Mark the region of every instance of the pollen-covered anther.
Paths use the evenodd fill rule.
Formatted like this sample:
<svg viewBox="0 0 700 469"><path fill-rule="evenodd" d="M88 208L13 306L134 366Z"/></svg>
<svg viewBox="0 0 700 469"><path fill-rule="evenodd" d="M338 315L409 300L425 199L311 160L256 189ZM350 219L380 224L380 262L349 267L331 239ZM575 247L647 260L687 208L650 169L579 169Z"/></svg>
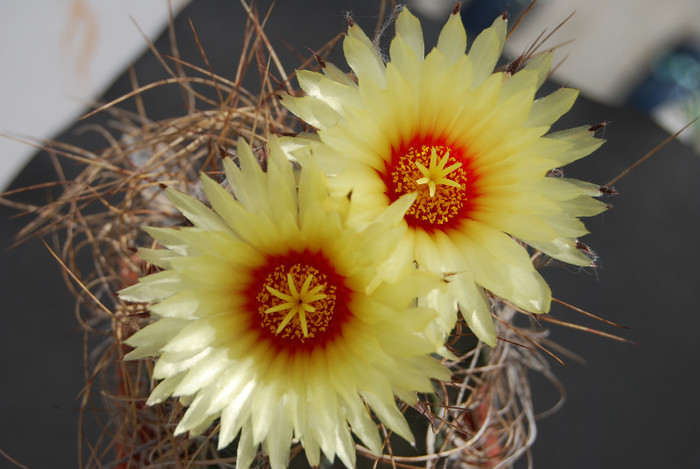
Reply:
<svg viewBox="0 0 700 469"><path fill-rule="evenodd" d="M449 151L448 149L438 163L436 148L431 148L430 164L427 169L419 160L414 162L423 176L415 181L418 185L427 184L429 189L429 194L431 198L435 196L438 185L444 185L461 188L461 184L447 177L457 169L461 167L462 163L458 162L446 167L445 166L449 157Z"/></svg>

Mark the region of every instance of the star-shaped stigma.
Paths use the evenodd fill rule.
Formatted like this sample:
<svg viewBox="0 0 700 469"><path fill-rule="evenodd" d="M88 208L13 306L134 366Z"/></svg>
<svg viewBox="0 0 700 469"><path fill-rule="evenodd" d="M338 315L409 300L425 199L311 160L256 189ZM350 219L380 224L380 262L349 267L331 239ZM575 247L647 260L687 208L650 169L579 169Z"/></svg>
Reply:
<svg viewBox="0 0 700 469"><path fill-rule="evenodd" d="M311 303L326 298L326 294L320 292L324 289L325 284L316 286L310 289L309 288L313 280L313 275L309 274L306 278L299 291L297 290L292 273L287 273L287 279L290 294L286 294L269 286L266 286L267 291L279 299L283 300L283 303L267 308L263 313L268 314L276 312L289 310L277 328L276 334L280 333L297 314L302 331L304 337L308 337L308 328L306 314L308 312L315 312L316 308Z"/></svg>
<svg viewBox="0 0 700 469"><path fill-rule="evenodd" d="M415 181L418 184L427 184L429 189L429 194L431 198L435 196L438 184L446 185L458 188L462 188L460 184L446 177L451 173L462 166L462 163L458 162L446 167L445 166L449 157L449 151L446 151L438 163L436 149L432 148L430 159L430 165L428 169L421 163L415 160L415 164L418 168L423 176Z"/></svg>

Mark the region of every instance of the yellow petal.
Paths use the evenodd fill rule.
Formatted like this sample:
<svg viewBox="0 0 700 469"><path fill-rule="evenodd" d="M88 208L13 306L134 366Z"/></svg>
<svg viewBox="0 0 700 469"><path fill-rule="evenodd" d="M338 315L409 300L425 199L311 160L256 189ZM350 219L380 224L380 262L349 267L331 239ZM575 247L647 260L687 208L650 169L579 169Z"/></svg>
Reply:
<svg viewBox="0 0 700 469"><path fill-rule="evenodd" d="M364 81L370 81L381 88L385 88L385 66L377 49L371 41L357 25L353 25L348 28L348 32L343 43L343 49L348 63L358 78L358 82L362 85Z"/></svg>
<svg viewBox="0 0 700 469"><path fill-rule="evenodd" d="M336 112L340 112L350 105L354 103L357 98L357 87L341 84L318 73L304 70L299 70L296 75L300 85L304 92L308 95L322 101L329 106Z"/></svg>
<svg viewBox="0 0 700 469"><path fill-rule="evenodd" d="M474 66L474 76L472 84L472 88L479 86L492 73L497 62L500 57L505 42L506 32L506 21L500 15L494 22L492 26L479 34L472 45L469 51L469 57Z"/></svg>
<svg viewBox="0 0 700 469"><path fill-rule="evenodd" d="M442 30L438 38L437 49L441 51L449 63L454 62L464 56L467 42L467 36L459 12L452 13Z"/></svg>
<svg viewBox="0 0 700 469"><path fill-rule="evenodd" d="M526 125L532 127L540 126L544 125L549 126L555 122L572 107L578 95L578 90L567 88L560 88L552 93L535 101L530 112Z"/></svg>
<svg viewBox="0 0 700 469"><path fill-rule="evenodd" d="M408 8L403 8L397 17L395 25L396 31L396 36L395 40L399 38L409 47L418 61L422 63L424 55L424 43L422 31L419 20L410 12ZM395 60L392 54L392 62Z"/></svg>
<svg viewBox="0 0 700 469"><path fill-rule="evenodd" d="M496 342L496 332L494 324L487 301L483 292L476 284L472 276L467 273L462 273L450 277L448 285L449 292L456 298L460 308L461 313L468 325L477 338L488 345L495 346Z"/></svg>

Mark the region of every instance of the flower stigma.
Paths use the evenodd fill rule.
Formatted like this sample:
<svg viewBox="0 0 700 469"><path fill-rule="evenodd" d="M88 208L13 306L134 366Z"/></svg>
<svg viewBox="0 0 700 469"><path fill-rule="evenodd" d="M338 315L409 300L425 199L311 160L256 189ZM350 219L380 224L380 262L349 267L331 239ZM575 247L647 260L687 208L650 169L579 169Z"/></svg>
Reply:
<svg viewBox="0 0 700 469"><path fill-rule="evenodd" d="M449 150L446 151L438 164L437 159L437 152L435 147L431 147L430 165L428 169L419 161L414 162L424 177L415 180L418 185L427 184L429 188L429 194L431 198L435 196L438 185L446 185L458 188L461 188L461 184L446 177L451 173L462 166L461 162L455 163L446 168L445 165L449 157Z"/></svg>
<svg viewBox="0 0 700 469"><path fill-rule="evenodd" d="M277 264L266 276L261 289L257 295L258 309L261 327L277 337L303 343L307 340L320 338L324 336L334 318L337 296L337 288L324 272L315 266L302 261L293 263L290 268L287 263Z"/></svg>
<svg viewBox="0 0 700 469"><path fill-rule="evenodd" d="M278 334L288 325L292 318L298 315L302 331L304 337L308 337L308 326L306 318L307 311L311 313L316 311L315 307L310 305L314 302L326 298L326 294L320 293L325 287L325 285L318 285L309 290L309 287L313 279L313 275L309 274L306 278L300 290L298 292L291 273L287 273L287 277L290 294L285 294L267 285L264 287L272 294L283 301L283 303L270 307L263 312L266 314L282 311L289 311L280 323L275 334Z"/></svg>

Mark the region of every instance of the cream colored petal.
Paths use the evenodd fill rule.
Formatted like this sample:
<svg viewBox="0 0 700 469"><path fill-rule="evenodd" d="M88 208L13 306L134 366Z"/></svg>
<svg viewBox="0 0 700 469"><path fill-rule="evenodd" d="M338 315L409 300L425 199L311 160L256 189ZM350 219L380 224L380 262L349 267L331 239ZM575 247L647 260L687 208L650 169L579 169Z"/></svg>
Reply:
<svg viewBox="0 0 700 469"><path fill-rule="evenodd" d="M391 42L389 53L392 61L387 64L387 70L395 67L404 79L411 84L412 88L416 89L421 76L421 65L423 62L423 39L420 40L420 56L417 52L405 38L401 36L396 36ZM408 11L405 7L403 11Z"/></svg>
<svg viewBox="0 0 700 469"><path fill-rule="evenodd" d="M336 454L346 467L349 469L356 467L356 458L355 445L350 432L345 423L336 426L335 438L336 440ZM338 419L340 423L343 419Z"/></svg>
<svg viewBox="0 0 700 469"><path fill-rule="evenodd" d="M173 270L177 272L183 283L191 288L204 287L215 288L228 287L231 283L227 277L230 273L234 278L239 277L240 273L234 270L231 265L213 256L198 256L196 257L185 257L173 260Z"/></svg>
<svg viewBox="0 0 700 469"><path fill-rule="evenodd" d="M197 200L185 194L176 191L170 188L166 188L165 193L168 198L178 209L181 213L197 227L207 230L228 232L231 230L216 213Z"/></svg>
<svg viewBox="0 0 700 469"><path fill-rule="evenodd" d="M448 288L451 294L456 298L459 305L461 313L470 328L479 340L493 347L496 343L496 332L494 324L487 301L483 292L476 284L473 277L467 273L460 273L449 278Z"/></svg>
<svg viewBox="0 0 700 469"><path fill-rule="evenodd" d="M340 115L327 104L315 98L307 96L301 97L295 97L287 95L283 95L280 101L284 107L310 125L318 129L326 129L331 128L339 122Z"/></svg>
<svg viewBox="0 0 700 469"><path fill-rule="evenodd" d="M472 79L472 62L463 54L458 60L450 65L442 74L442 81L439 85L439 99L437 113L434 120L434 131L448 135L452 138L459 138L464 119L468 119L471 114L480 114L479 110L472 108L472 102L474 95L469 86Z"/></svg>
<svg viewBox="0 0 700 469"><path fill-rule="evenodd" d="M402 224L403 219L406 212L416 200L417 194L415 193L409 193L403 195L386 207L375 220L374 223L379 225L394 226Z"/></svg>
<svg viewBox="0 0 700 469"><path fill-rule="evenodd" d="M235 203L232 195L219 184L205 174L201 172L200 177L203 189L212 207L216 213L225 212L226 206L232 203Z"/></svg>
<svg viewBox="0 0 700 469"><path fill-rule="evenodd" d="M397 17L395 25L396 33L396 38L400 37L411 50L416 58L422 62L424 55L424 43L422 29L419 20L410 12L408 8L403 8ZM392 62L394 59L393 54L392 57Z"/></svg>
<svg viewBox="0 0 700 469"><path fill-rule="evenodd" d="M390 110L383 119L379 113L375 112L376 104L367 107L374 115L386 122L390 123L385 132L387 140L398 147L399 142L406 141L415 133L421 110L418 105L418 85L420 74L415 72L406 76L392 63L388 63L386 75L388 90L384 95L384 108ZM386 155L386 159L391 155Z"/></svg>
<svg viewBox="0 0 700 469"><path fill-rule="evenodd" d="M147 401L147 405L151 406L162 402L173 395L174 390L185 375L185 372L177 375L167 378L159 383L153 390L149 396Z"/></svg>
<svg viewBox="0 0 700 469"><path fill-rule="evenodd" d="M137 348L124 356L124 360L133 360L151 356L156 356L160 354L161 350L170 339L176 335L181 328L189 322L178 319L163 318L147 326L131 336L124 342L128 345Z"/></svg>
<svg viewBox="0 0 700 469"><path fill-rule="evenodd" d="M515 184L512 186L495 186L488 188L491 193L480 200L480 206L483 208L490 208L503 210L505 212L523 215L550 215L560 213L562 210L559 202L554 201L539 193L527 190L531 186L526 184ZM524 191L517 191L518 186L526 190Z"/></svg>
<svg viewBox="0 0 700 469"><path fill-rule="evenodd" d="M388 282L395 282L402 275L402 271L405 266L412 263L414 259L414 248L413 235L412 231L403 226L399 229L401 229L402 234L394 247L391 255L379 268L380 278Z"/></svg>
<svg viewBox="0 0 700 469"><path fill-rule="evenodd" d="M187 320L164 318L146 326L125 340L126 344L132 347L155 347L159 349L163 346L185 326L190 323ZM129 354L125 358L130 360Z"/></svg>
<svg viewBox="0 0 700 469"><path fill-rule="evenodd" d="M137 254L141 259L151 264L159 267L163 269L170 269L170 260L180 257L180 254L168 249L158 249L138 248Z"/></svg>
<svg viewBox="0 0 700 469"><path fill-rule="evenodd" d="M433 236L433 241L435 244L441 260L442 266L442 272L459 272L465 270L467 267L458 247L455 243L455 240L450 236L451 230L447 232L438 229Z"/></svg>
<svg viewBox="0 0 700 469"><path fill-rule="evenodd" d="M509 262L504 262L506 251L516 255L517 250L508 248L507 243L481 239L471 236L469 240L465 238L459 241L463 249L462 253L470 265L476 282L480 285L501 297L514 303L524 309L531 312L548 312L551 293L546 283L534 269L529 259L523 250ZM508 242L515 244L512 240Z"/></svg>
<svg viewBox="0 0 700 469"><path fill-rule="evenodd" d="M429 271L439 273L443 271L443 261L437 246L433 239L432 235L420 229L414 230L415 242L415 246L414 257L419 266Z"/></svg>
<svg viewBox="0 0 700 469"><path fill-rule="evenodd" d="M198 350L208 346L214 341L218 330L225 326L225 322L217 318L207 318L192 322L184 327L162 350L175 352L180 351Z"/></svg>
<svg viewBox="0 0 700 469"><path fill-rule="evenodd" d="M243 392L244 388L255 384L255 373L252 367L250 359L243 361L237 361L228 368L222 371L218 380L208 412L218 414Z"/></svg>
<svg viewBox="0 0 700 469"><path fill-rule="evenodd" d="M572 107L580 91L569 88L560 88L552 93L535 101L532 107L527 121L525 125L529 127L543 126L544 125L549 126L555 122Z"/></svg>
<svg viewBox="0 0 700 469"><path fill-rule="evenodd" d="M419 121L417 129L419 133L418 137L439 135L445 130L436 121L452 121L463 104L458 99L454 99L454 93L462 87L468 88L468 84L463 84L461 80L469 80L469 77L461 76L453 76L451 65L441 51L434 48L426 57L421 72L419 88ZM458 81L459 86L455 85Z"/></svg>
<svg viewBox="0 0 700 469"><path fill-rule="evenodd" d="M239 202L235 201L226 205L220 209L219 214L226 222L230 226L234 227L235 234L248 244L256 247L274 244L274 240L270 238L275 232L275 225L264 215L269 212L261 212L248 209ZM230 164L228 159L223 161L225 167ZM257 217L256 213L262 215Z"/></svg>
<svg viewBox="0 0 700 469"><path fill-rule="evenodd" d="M472 88L479 86L492 73L497 62L500 57L505 42L506 32L506 21L500 15L494 22L492 26L479 34L472 45L469 51L469 57L474 65L474 76L472 84Z"/></svg>
<svg viewBox="0 0 700 469"><path fill-rule="evenodd" d="M394 394L401 400L410 405L415 405L418 400L417 392L435 392L430 379L426 376L439 376L449 378L451 373L434 358L429 360L435 368L430 375L421 375L413 373L405 373L400 370L408 368L411 369L415 368L415 361L427 357L427 355L408 357L400 361L398 368L390 368L383 371L392 383Z"/></svg>
<svg viewBox="0 0 700 469"><path fill-rule="evenodd" d="M397 35L391 42L390 50L391 62L387 64L387 71L391 68L396 68L401 76L409 83L413 89L416 89L420 79L421 71L421 64L423 61L423 55L417 56L414 49L412 49L409 43L401 37Z"/></svg>
<svg viewBox="0 0 700 469"><path fill-rule="evenodd" d="M255 443L249 426L243 426L241 430L241 434L238 442L236 464L236 469L248 469L255 458L257 454L258 443Z"/></svg>
<svg viewBox="0 0 700 469"><path fill-rule="evenodd" d="M555 230L539 216L515 214L500 211L493 209L480 208L479 211L474 213L474 219L494 228L505 232L515 236L520 239L537 240L548 240L557 238L559 235Z"/></svg>
<svg viewBox="0 0 700 469"><path fill-rule="evenodd" d="M300 175L298 191L298 199L299 211L302 216L308 211L317 210L322 201L329 198L329 195L326 183L326 176L321 172L315 159L304 156L299 158L303 168Z"/></svg>
<svg viewBox="0 0 700 469"><path fill-rule="evenodd" d="M357 392L357 383L353 375L353 368L362 367L362 364L348 362L340 351L335 347L329 347L328 352L328 373L329 379L338 395L343 411L355 434L373 451L378 455L381 451L381 442L375 422L371 419L367 410Z"/></svg>
<svg viewBox="0 0 700 469"><path fill-rule="evenodd" d="M363 132L355 134L359 140L371 141L383 139L391 143L393 136L400 137L401 130L406 125L394 127L397 119L402 119L398 116L402 112L413 115L411 95L413 91L399 73L394 72L391 79L392 85L391 92L370 82L360 86L359 92L362 103L362 110L352 110L354 114L365 113L372 118L370 122L362 123L353 118L352 125L354 132L361 126L375 127L372 132ZM391 155L390 151L386 151L386 160Z"/></svg>
<svg viewBox="0 0 700 469"><path fill-rule="evenodd" d="M368 448L375 454L381 454L382 441L379 436L376 424L369 416L365 406L357 395L355 390L355 396L343 400L343 405L350 424L353 431Z"/></svg>
<svg viewBox="0 0 700 469"><path fill-rule="evenodd" d="M540 218L558 234L553 238L562 237L572 239L576 239L589 233L582 221L568 213L558 213L560 214L543 216Z"/></svg>
<svg viewBox="0 0 700 469"><path fill-rule="evenodd" d="M454 328L457 318L457 303L455 297L448 291L448 281L444 279L440 287L435 289L425 295L418 298L418 306L426 306L436 311L438 315L436 322L440 328L436 328L429 326L426 330L426 334L430 334L431 339L431 343L439 345L444 344L445 335L451 332Z"/></svg>
<svg viewBox="0 0 700 469"><path fill-rule="evenodd" d="M368 284L364 291L369 294L374 291L379 282L393 282L404 275L412 266L413 259L411 255L407 256L402 252L397 252L406 229L404 226L392 226L373 224L361 233L361 238L367 241L368 251L376 260L376 279Z"/></svg>
<svg viewBox="0 0 700 469"><path fill-rule="evenodd" d="M496 106L503 81L502 74L492 74L484 80L479 87L475 89L469 102L469 112L465 113L460 121L456 122L453 130L459 137L460 143L466 147L471 149L475 142L480 138L486 140L490 138L490 142L497 141L501 134L490 132L488 117L493 113ZM477 154L481 149L474 148L473 153ZM484 138L485 133L490 134Z"/></svg>
<svg viewBox="0 0 700 469"><path fill-rule="evenodd" d="M550 73L552 58L552 51L540 54L528 61L522 70L533 71L537 72L538 78L535 86L539 89L543 85Z"/></svg>
<svg viewBox="0 0 700 469"><path fill-rule="evenodd" d="M250 398L258 383L255 381L249 381L238 394L237 393L224 409L221 414L221 427L219 435L218 449L222 449L229 445L240 431L242 436L245 432L250 440L249 445L253 446L254 450L258 447L252 443L252 430L248 421L251 411L250 402Z"/></svg>
<svg viewBox="0 0 700 469"><path fill-rule="evenodd" d="M350 86L342 84L328 78L320 73L303 70L297 71L297 78L301 87L307 95L317 99L325 103L335 111L339 113L349 106L356 105L358 95L356 86Z"/></svg>
<svg viewBox="0 0 700 469"><path fill-rule="evenodd" d="M293 428L284 415L282 403L277 406L275 417L275 421L268 435L265 446L269 455L270 463L272 469L284 469L289 465L290 447L293 434Z"/></svg>
<svg viewBox="0 0 700 469"><path fill-rule="evenodd" d="M485 268L481 267L475 274L477 282L485 288L525 310L534 313L545 313L550 309L551 292L547 284L537 272L531 272L511 266L496 268Z"/></svg>
<svg viewBox="0 0 700 469"><path fill-rule="evenodd" d="M327 150L323 153L315 152L320 164L329 175L341 173L346 170L353 169L361 170L361 166L365 165L376 170L381 170L384 166L384 161L380 155L385 154L391 150L385 136L377 126L373 124L366 110L352 113L352 126L339 126L322 133L323 143L334 150L333 154Z"/></svg>
<svg viewBox="0 0 700 469"><path fill-rule="evenodd" d="M531 261L526 249L513 240L511 237L500 231L483 224L472 222L465 229L465 231L474 243L474 248L479 247L493 257L496 264L500 265L505 264L511 264L527 271L534 271ZM465 246L461 245L463 255L468 259L469 253L469 245Z"/></svg>
<svg viewBox="0 0 700 469"><path fill-rule="evenodd" d="M348 75L336 66L330 62L326 62L323 68L324 74L335 81L344 85L356 87L357 85Z"/></svg>
<svg viewBox="0 0 700 469"><path fill-rule="evenodd" d="M394 331L400 331L402 335L409 335L418 332L423 333L437 317L437 312L430 308L413 307L405 310L405 316L408 318L405 325L402 323L400 327L395 325L395 323L386 322L375 325L377 332L382 332L386 337L382 339L381 345L385 351L395 357L401 357L405 358L414 357L418 354L431 354L438 350L431 341L424 341L418 337L412 337L416 340L408 340L404 337L398 337L396 333L392 333L392 326ZM408 388L411 389L420 390L416 388Z"/></svg>
<svg viewBox="0 0 700 469"><path fill-rule="evenodd" d="M119 296L123 301L134 302L149 302L161 300L182 289L183 285L179 275L173 271L163 271L148 276L139 280L138 284L130 286L118 292Z"/></svg>
<svg viewBox="0 0 700 469"><path fill-rule="evenodd" d="M531 184L529 190L543 194L551 200L559 201L570 200L579 197L586 197L590 199L590 196L597 196L601 195L600 190L600 186L567 178L559 177L546 177L541 179L535 184ZM524 187L521 187L517 190L524 190Z"/></svg>
<svg viewBox="0 0 700 469"><path fill-rule="evenodd" d="M567 213L576 217L588 217L596 215L608 209L608 205L598 200L590 198L589 196L582 196L560 202L561 208Z"/></svg>
<svg viewBox="0 0 700 469"><path fill-rule="evenodd" d="M427 271L409 270L404 272L404 274L394 282L381 284L371 295L371 299L389 306L393 306L395 310L400 310L409 307L413 302L415 297L426 295L431 291L441 285L441 277Z"/></svg>
<svg viewBox="0 0 700 469"><path fill-rule="evenodd" d="M255 393L252 397L251 407L256 410L251 413L251 417L254 442L260 442L265 439L274 425L275 419L276 404L279 394L279 390L276 384L270 383L271 384L258 386Z"/></svg>
<svg viewBox="0 0 700 469"><path fill-rule="evenodd" d="M320 466L321 456L321 452L318 441L311 436L305 435L300 436L300 440L304 449L306 457L308 462L311 467L316 467Z"/></svg>
<svg viewBox="0 0 700 469"><path fill-rule="evenodd" d="M529 108L532 104L537 86L538 75L536 71L526 70L522 70L512 76L505 74L499 97L499 105L509 110L509 106L513 106L514 102L510 102L506 105L509 99L517 95L522 95L522 97L517 103L518 106L525 106Z"/></svg>
<svg viewBox="0 0 700 469"><path fill-rule="evenodd" d="M151 312L163 317L177 318L189 320L196 319L196 312L199 306L200 301L195 291L187 290L175 294L156 304L151 307Z"/></svg>
<svg viewBox="0 0 700 469"><path fill-rule="evenodd" d="M524 240L529 244L536 249L554 258L568 263L574 265L589 267L593 265L591 258L578 249L577 250L575 241L560 238L549 241L532 242Z"/></svg>
<svg viewBox="0 0 700 469"><path fill-rule="evenodd" d="M314 353L311 363L311 367L307 375L307 400L309 416L309 429L318 441L323 452L330 457L336 452L335 429L338 424L338 416L339 406L337 394L327 384L328 375L326 370L328 369L325 354Z"/></svg>
<svg viewBox="0 0 700 469"><path fill-rule="evenodd" d="M362 392L363 397L367 402L374 412L385 425L390 429L410 443L415 443L415 438L403 415L396 407L393 396L390 397L377 395L369 392Z"/></svg>
<svg viewBox="0 0 700 469"><path fill-rule="evenodd" d="M266 177L257 159L254 155L249 145L243 138L239 138L237 144L237 164L230 158L225 158L223 162L226 176L233 192L236 198L245 208L253 213L269 213L270 205L269 195L266 189Z"/></svg>
<svg viewBox="0 0 700 469"><path fill-rule="evenodd" d="M567 178L562 178L570 185L575 185L580 189L583 194L593 197L597 197L603 195L600 185L588 182L575 179Z"/></svg>
<svg viewBox="0 0 700 469"><path fill-rule="evenodd" d="M203 411L209 406L208 400L212 397L199 392L188 406L187 410L175 429L174 435L179 435L189 431L191 437L198 435L202 431L206 429L213 421L216 417Z"/></svg>
<svg viewBox="0 0 700 469"><path fill-rule="evenodd" d="M183 255L188 255L194 252L196 253L196 249L192 249L188 244L190 243L182 238L182 230L176 229L169 227L159 227L143 226L142 229L152 237L164 246L172 250L174 254Z"/></svg>
<svg viewBox="0 0 700 469"><path fill-rule="evenodd" d="M498 142L506 139L506 134L510 132L514 133L525 132L522 128L528 117L532 106L534 95L534 88L528 87L522 87L517 92L500 102L490 117L489 122L489 130L493 138L492 142ZM542 134L547 130L543 128L527 129ZM506 88L507 80L502 89ZM502 92L501 97L506 96ZM515 79L513 76L511 80Z"/></svg>
<svg viewBox="0 0 700 469"><path fill-rule="evenodd" d="M467 36L459 12L452 13L442 30L438 38L437 49L443 53L450 64L460 59L465 54L467 42Z"/></svg>
<svg viewBox="0 0 700 469"><path fill-rule="evenodd" d="M234 275L230 266L247 267L255 267L261 264L264 257L247 243L241 241L240 237L220 232L210 232L193 228L182 228L178 231L182 240L189 243L191 251L187 257L174 258L170 261L172 266L187 265L188 259L208 259L204 262L214 261L216 265L212 265L213 269L218 270L228 268L228 275ZM238 221L235 228L241 229L244 221L252 221L246 217Z"/></svg>
<svg viewBox="0 0 700 469"><path fill-rule="evenodd" d="M580 127L572 128L548 134L546 138L556 140L563 141L570 144L570 148L556 155L557 160L561 166L568 164L590 154L604 143L604 140L596 138L593 133L589 130L590 126L582 126Z"/></svg>
<svg viewBox="0 0 700 469"><path fill-rule="evenodd" d="M174 391L174 395L188 395L196 393L198 390L207 386L220 376L221 372L233 365L228 356L226 349L221 348L213 351L207 358L204 363L200 363L189 370ZM207 412L211 402L210 400L202 410Z"/></svg>
<svg viewBox="0 0 700 469"><path fill-rule="evenodd" d="M267 211L273 219L280 220L290 213L296 213L296 202L294 193L295 187L293 176L289 167L285 172L280 168L278 164L269 164L267 178L269 189L257 188L261 192L258 198L264 198L268 193L276 202L268 206ZM202 175L202 182L204 190L213 208L232 230L237 230L247 224L255 224L250 221L251 216L245 210L227 191L209 177ZM209 246L214 241L218 241L220 238L206 240L202 245L209 247L216 253L228 253L235 248L239 253L236 257L243 251L252 251L248 245L239 245L223 246L221 241L215 246ZM286 159L280 154L281 150L277 146L275 151L270 152L270 163L280 158L284 159L285 164L289 165ZM226 165L233 165L232 160L228 159ZM260 211L266 208L260 205ZM212 232L206 235L212 237ZM272 155L278 155L274 159ZM250 252L248 257L254 253Z"/></svg>
<svg viewBox="0 0 700 469"><path fill-rule="evenodd" d="M370 81L381 88L385 88L385 68L384 63L377 49L372 42L361 29L356 25L348 27L348 32L343 43L343 48L346 59L348 63L358 78L358 82L361 88L365 81Z"/></svg>
<svg viewBox="0 0 700 469"><path fill-rule="evenodd" d="M212 348L199 348L191 350L194 351L190 357L181 359L170 358L167 352L162 353L153 370L153 379L164 379L173 375L185 372L205 358L212 352Z"/></svg>
<svg viewBox="0 0 700 469"><path fill-rule="evenodd" d="M190 438L202 435L214 422L218 416L212 415L207 415L205 419L201 421L198 425L194 426L189 430L189 434Z"/></svg>
<svg viewBox="0 0 700 469"><path fill-rule="evenodd" d="M268 167L268 178L271 185L268 191L271 195L275 203L271 204L271 210L269 214L271 221L282 229L293 229L298 226L298 206L296 198L296 185L288 186L283 174L278 173L277 167ZM290 189L295 191L294 194L290 193Z"/></svg>

